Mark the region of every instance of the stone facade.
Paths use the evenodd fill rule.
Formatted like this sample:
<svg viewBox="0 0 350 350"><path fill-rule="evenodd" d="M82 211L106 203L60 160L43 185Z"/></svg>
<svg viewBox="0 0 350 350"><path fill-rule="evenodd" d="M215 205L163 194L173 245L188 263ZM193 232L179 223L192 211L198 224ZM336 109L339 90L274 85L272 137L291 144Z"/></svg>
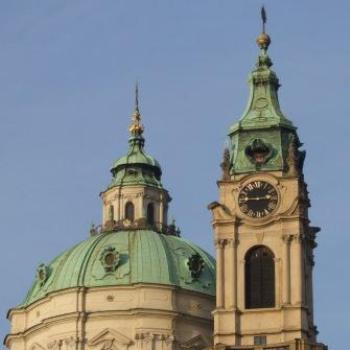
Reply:
<svg viewBox="0 0 350 350"><path fill-rule="evenodd" d="M75 349L94 350L126 349L169 350L188 348L200 344L201 348L210 345L210 335L212 331L212 325L211 312L214 307L213 297L161 285L136 285L138 286L86 288L77 288L58 291L42 299L23 309L14 309L9 311L9 319L11 323L11 331L5 340L6 346L12 350L62 350L71 350Z"/></svg>
<svg viewBox="0 0 350 350"><path fill-rule="evenodd" d="M304 205L300 200L302 188L298 178L287 178L277 173L269 173L253 174L246 176L238 176L231 181L219 182L220 196L219 202L211 205L213 213L213 224L215 235L217 263L217 285L216 308L214 312L215 325L214 334L215 344L228 344L253 345L253 336L266 335L268 343L279 343L300 338L315 342L315 328L313 323L312 280L312 269L313 265L312 250L314 246L314 228L309 226L304 215L305 210ZM245 255L254 246L266 246L274 253L275 269L275 282L276 304L274 308L268 309L245 309ZM265 181L271 184L277 189L279 198L278 205L273 214L261 219L250 218L241 212L238 205L238 194L245 185L255 181Z"/></svg>
<svg viewBox="0 0 350 350"><path fill-rule="evenodd" d="M280 107L277 92L280 85L277 75L271 68L272 62L267 52L271 39L264 31L257 40L260 51L255 68L249 76L250 92L247 107L241 119L230 127L229 134L231 143L229 149L225 150L222 165L222 179L218 182L219 192L219 200L208 205L213 217L213 225L217 260L216 307L214 311L214 349L274 349L278 350L309 349L326 349L325 345L317 343L316 338L318 332L313 319L313 293L312 276L314 263L313 250L316 246L315 239L319 229L310 225L308 210L310 203L303 173L303 166L305 151L300 150L301 145L294 125L283 113ZM263 10L263 18L267 19Z"/></svg>
<svg viewBox="0 0 350 350"><path fill-rule="evenodd" d="M121 186L113 187L100 194L103 201L103 227L109 224L111 220L118 222L123 222L127 225L125 213L126 203L132 203L134 210L134 221L147 220L147 209L149 204L154 204L154 224L157 229L161 230L163 226L167 226L168 210L168 204L170 200L170 196L166 190L162 189L138 185L134 186Z"/></svg>

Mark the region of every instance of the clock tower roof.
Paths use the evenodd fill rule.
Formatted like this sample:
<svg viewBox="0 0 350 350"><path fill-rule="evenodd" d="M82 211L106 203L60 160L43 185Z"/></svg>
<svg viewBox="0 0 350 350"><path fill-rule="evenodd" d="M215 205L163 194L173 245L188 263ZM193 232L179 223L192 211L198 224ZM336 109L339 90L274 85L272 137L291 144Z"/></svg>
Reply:
<svg viewBox="0 0 350 350"><path fill-rule="evenodd" d="M279 80L275 72L271 69L272 61L267 53L271 42L271 37L265 31L266 14L264 10L262 32L258 37L256 41L260 49L255 68L249 75L249 80L250 92L246 108L239 121L231 125L228 132L231 142L231 146L229 158L230 162L229 166L230 174L240 174L254 172L258 170L267 171L281 171L285 172L289 170L288 164L289 158L297 158L300 165L302 164L304 153L297 150L301 145L296 132L296 128L293 124L281 110L278 97L278 90L280 86Z"/></svg>
<svg viewBox="0 0 350 350"><path fill-rule="evenodd" d="M263 25L262 33L257 37L256 42L260 49L255 68L250 74L248 80L250 88L250 92L247 105L240 120L232 125L229 130L229 134L233 134L238 130L248 130L275 127L282 127L290 129L295 129L292 122L287 118L281 110L278 97L278 90L280 86L278 78L276 74L271 68L273 64L268 54L268 49L271 42L271 38L265 31L265 25Z"/></svg>

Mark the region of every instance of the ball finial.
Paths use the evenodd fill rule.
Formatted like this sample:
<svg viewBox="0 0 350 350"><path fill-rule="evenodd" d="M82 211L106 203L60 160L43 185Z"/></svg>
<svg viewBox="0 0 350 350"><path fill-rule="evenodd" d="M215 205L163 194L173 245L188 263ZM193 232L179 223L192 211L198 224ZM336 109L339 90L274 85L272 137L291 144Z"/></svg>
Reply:
<svg viewBox="0 0 350 350"><path fill-rule="evenodd" d="M260 49L268 49L269 46L271 42L270 36L267 34L263 32L257 37L256 41Z"/></svg>

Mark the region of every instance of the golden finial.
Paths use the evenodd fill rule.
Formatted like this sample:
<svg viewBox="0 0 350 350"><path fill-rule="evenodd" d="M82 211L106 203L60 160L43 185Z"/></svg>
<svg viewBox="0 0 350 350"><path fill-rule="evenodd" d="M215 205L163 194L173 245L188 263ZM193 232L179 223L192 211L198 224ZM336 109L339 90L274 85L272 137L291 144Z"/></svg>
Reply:
<svg viewBox="0 0 350 350"><path fill-rule="evenodd" d="M261 10L262 28L262 33L258 36L256 41L258 45L260 48L261 49L267 50L271 42L271 40L268 34L266 34L265 29L267 19L266 12L264 6L262 6Z"/></svg>
<svg viewBox="0 0 350 350"><path fill-rule="evenodd" d="M135 109L133 114L132 115L132 122L129 128L131 135L135 137L140 136L143 134L144 128L141 122L141 115L139 111L139 99L138 86L138 82L136 83L135 92Z"/></svg>

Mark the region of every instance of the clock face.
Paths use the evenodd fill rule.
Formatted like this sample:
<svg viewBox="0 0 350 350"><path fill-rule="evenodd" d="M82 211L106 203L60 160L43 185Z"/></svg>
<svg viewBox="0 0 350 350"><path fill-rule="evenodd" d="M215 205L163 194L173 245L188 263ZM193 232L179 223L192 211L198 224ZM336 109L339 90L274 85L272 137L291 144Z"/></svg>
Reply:
<svg viewBox="0 0 350 350"><path fill-rule="evenodd" d="M278 194L276 189L269 183L264 181L257 180L248 184L243 188L239 194L238 199L238 203L239 207L242 212L250 217L255 218L262 218L270 214L277 207L278 201Z"/></svg>

